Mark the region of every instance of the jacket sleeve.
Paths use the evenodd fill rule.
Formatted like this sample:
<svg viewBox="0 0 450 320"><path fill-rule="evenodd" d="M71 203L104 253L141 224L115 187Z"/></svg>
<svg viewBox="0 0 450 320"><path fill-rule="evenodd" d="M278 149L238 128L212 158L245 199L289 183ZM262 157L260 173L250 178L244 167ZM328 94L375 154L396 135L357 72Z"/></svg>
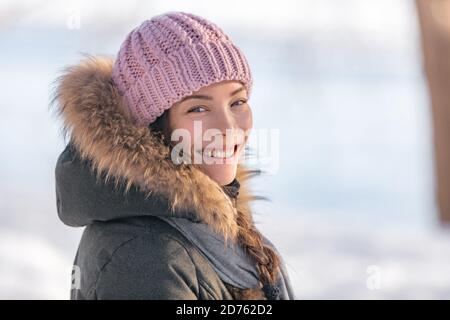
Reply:
<svg viewBox="0 0 450 320"><path fill-rule="evenodd" d="M115 250L110 260L101 270L96 286L96 299L127 299L194 300L198 299L199 290L195 267L189 254L182 244L176 240L165 237L159 241L148 241L143 236L130 240Z"/></svg>

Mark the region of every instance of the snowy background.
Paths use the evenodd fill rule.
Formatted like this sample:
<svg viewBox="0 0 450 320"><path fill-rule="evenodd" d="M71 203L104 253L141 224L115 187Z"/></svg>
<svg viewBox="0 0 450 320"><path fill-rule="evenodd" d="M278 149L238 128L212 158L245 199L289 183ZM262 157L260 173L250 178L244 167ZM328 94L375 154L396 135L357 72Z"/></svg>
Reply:
<svg viewBox="0 0 450 320"><path fill-rule="evenodd" d="M422 71L417 17L413 0L363 0L219 1L127 1L126 5L107 1L1 1L0 6L0 85L2 92L0 127L0 299L67 299L69 295L71 266L82 230L65 226L57 218L54 189L54 168L57 157L64 147L58 123L48 110L51 84L64 66L79 61L82 53L114 55L128 32L144 20L169 10L180 10L198 14L218 24L247 55L254 77L254 88L250 103L254 111L254 128L277 129L280 137L279 150L265 177L256 178L254 190L272 200L255 205L255 216L261 230L278 246L288 266L298 299L331 299L450 298L450 231L439 226L434 198L434 172L428 96Z"/></svg>

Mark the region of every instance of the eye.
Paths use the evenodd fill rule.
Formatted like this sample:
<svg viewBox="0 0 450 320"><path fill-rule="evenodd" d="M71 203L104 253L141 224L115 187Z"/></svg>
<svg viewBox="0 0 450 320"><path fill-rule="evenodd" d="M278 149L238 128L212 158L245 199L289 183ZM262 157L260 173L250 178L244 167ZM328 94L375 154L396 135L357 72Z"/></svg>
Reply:
<svg viewBox="0 0 450 320"><path fill-rule="evenodd" d="M188 110L188 113L194 112L197 113L202 112L201 109L206 110L204 107L200 106L195 106L197 107L194 107Z"/></svg>
<svg viewBox="0 0 450 320"><path fill-rule="evenodd" d="M232 104L234 105L231 106L240 106L246 103L248 101L245 99L241 99L239 100Z"/></svg>

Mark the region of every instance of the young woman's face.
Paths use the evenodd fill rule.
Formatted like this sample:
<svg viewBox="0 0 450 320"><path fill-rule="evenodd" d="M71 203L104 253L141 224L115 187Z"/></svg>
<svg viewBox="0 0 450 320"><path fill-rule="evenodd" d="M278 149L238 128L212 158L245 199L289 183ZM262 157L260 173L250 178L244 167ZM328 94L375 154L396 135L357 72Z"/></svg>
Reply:
<svg viewBox="0 0 450 320"><path fill-rule="evenodd" d="M172 133L172 143L176 144L180 141L184 142L185 150L189 148L191 160L198 165L201 170L221 185L229 184L235 178L238 162L248 138L252 125L252 113L247 101L247 92L242 83L237 81L223 81L202 88L172 106L169 110L169 126ZM188 140L184 140L187 133L189 135Z"/></svg>

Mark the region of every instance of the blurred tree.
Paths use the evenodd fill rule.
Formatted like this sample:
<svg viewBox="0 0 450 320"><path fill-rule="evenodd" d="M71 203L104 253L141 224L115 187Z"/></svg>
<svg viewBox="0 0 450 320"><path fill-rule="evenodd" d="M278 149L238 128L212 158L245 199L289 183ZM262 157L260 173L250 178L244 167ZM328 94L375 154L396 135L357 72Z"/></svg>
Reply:
<svg viewBox="0 0 450 320"><path fill-rule="evenodd" d="M422 37L421 38L424 68L428 82L429 93L431 100L436 168L437 188L437 199L439 207L440 218L443 223L450 223L450 0L416 0L418 14Z"/></svg>

